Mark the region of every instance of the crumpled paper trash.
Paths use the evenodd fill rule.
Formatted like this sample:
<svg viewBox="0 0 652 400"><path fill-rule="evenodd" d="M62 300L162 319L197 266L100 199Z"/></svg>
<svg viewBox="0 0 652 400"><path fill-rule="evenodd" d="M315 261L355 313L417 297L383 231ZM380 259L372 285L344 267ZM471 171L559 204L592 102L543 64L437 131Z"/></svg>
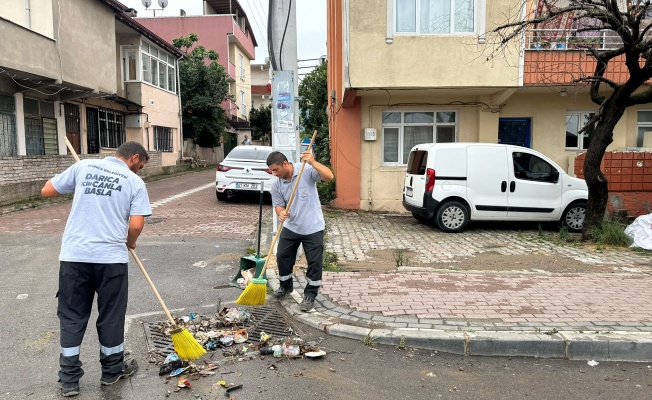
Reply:
<svg viewBox="0 0 652 400"><path fill-rule="evenodd" d="M624 233L634 241L630 247L639 247L648 250L652 250L652 212L651 214L643 215L636 218L630 225L626 227Z"/></svg>

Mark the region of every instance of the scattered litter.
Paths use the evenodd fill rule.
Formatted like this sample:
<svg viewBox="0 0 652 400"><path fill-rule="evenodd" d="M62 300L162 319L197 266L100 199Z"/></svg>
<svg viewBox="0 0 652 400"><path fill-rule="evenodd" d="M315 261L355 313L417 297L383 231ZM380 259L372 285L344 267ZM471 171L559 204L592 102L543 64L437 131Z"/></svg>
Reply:
<svg viewBox="0 0 652 400"><path fill-rule="evenodd" d="M241 384L233 386L232 386L226 389L225 394L228 398L229 393L236 390L240 389L244 386Z"/></svg>
<svg viewBox="0 0 652 400"><path fill-rule="evenodd" d="M591 366L596 366L600 363L594 360L590 360L589 362L588 360L588 365Z"/></svg>
<svg viewBox="0 0 652 400"><path fill-rule="evenodd" d="M170 373L170 376L174 377L180 375L189 369L191 367L181 367L183 368L178 368L174 370Z"/></svg>
<svg viewBox="0 0 652 400"><path fill-rule="evenodd" d="M193 264L194 267L205 268L207 265L206 261L200 261Z"/></svg>
<svg viewBox="0 0 652 400"><path fill-rule="evenodd" d="M435 373L431 372L430 371L427 375L426 373L426 376L431 377L437 377Z"/></svg>
<svg viewBox="0 0 652 400"><path fill-rule="evenodd" d="M318 351L314 351L305 353L305 356L309 358L315 358L320 357L326 354L326 352L322 350Z"/></svg>
<svg viewBox="0 0 652 400"><path fill-rule="evenodd" d="M159 374L160 376L165 375L177 370L182 369L185 367L185 363L183 361L177 360L175 361L170 361L172 362L165 363L160 367Z"/></svg>
<svg viewBox="0 0 652 400"><path fill-rule="evenodd" d="M227 385L226 381L221 380L221 381L216 382L219 383L217 384L223 387L227 387Z"/></svg>
<svg viewBox="0 0 652 400"><path fill-rule="evenodd" d="M178 382L178 387L181 388L189 388L191 387L191 383L189 382L187 378L180 378Z"/></svg>
<svg viewBox="0 0 652 400"><path fill-rule="evenodd" d="M19 294L17 297L18 300L22 300L27 298L28 296L29 295L25 293L23 294Z"/></svg>

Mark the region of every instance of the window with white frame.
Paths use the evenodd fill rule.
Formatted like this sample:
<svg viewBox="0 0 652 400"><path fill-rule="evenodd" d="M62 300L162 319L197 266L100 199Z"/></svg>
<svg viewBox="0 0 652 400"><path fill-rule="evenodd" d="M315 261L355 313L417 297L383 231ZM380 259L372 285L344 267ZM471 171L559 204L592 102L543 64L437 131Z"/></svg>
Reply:
<svg viewBox="0 0 652 400"><path fill-rule="evenodd" d="M239 54L240 68L240 79L243 81L245 81L245 73L244 62L244 58L243 54Z"/></svg>
<svg viewBox="0 0 652 400"><path fill-rule="evenodd" d="M441 110L443 111L386 111L382 113L383 145L382 161L384 165L406 165L411 147L423 143L444 143L456 141L457 111Z"/></svg>
<svg viewBox="0 0 652 400"><path fill-rule="evenodd" d="M164 51L157 48L151 44L144 42L141 48L141 66L142 76L141 80L168 91L176 93L176 59L171 55ZM125 61L129 59L129 49L125 49ZM129 77L126 73L124 77ZM132 73L129 69L127 72ZM128 61L124 62L128 65Z"/></svg>
<svg viewBox="0 0 652 400"><path fill-rule="evenodd" d="M240 91L241 103L241 113L242 117L246 118L247 116L246 96L246 95L244 91Z"/></svg>
<svg viewBox="0 0 652 400"><path fill-rule="evenodd" d="M154 126L154 140L155 150L165 152L171 152L173 148L173 143L172 128L168 127L158 126Z"/></svg>
<svg viewBox="0 0 652 400"><path fill-rule="evenodd" d="M565 148L571 150L584 150L588 149L591 134L594 130L595 124L580 132L589 121L595 114L595 112L568 112L566 118L566 129Z"/></svg>
<svg viewBox="0 0 652 400"><path fill-rule="evenodd" d="M476 17L479 0L394 0L395 33L418 34L467 34L476 32Z"/></svg>
<svg viewBox="0 0 652 400"><path fill-rule="evenodd" d="M636 147L650 147L649 142L652 142L652 110L642 110L637 112L637 128Z"/></svg>

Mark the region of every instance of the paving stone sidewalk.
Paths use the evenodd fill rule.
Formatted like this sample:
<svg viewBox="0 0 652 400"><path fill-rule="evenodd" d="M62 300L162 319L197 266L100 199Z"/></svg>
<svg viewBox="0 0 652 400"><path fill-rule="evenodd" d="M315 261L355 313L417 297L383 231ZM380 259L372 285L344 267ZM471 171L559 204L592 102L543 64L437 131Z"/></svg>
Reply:
<svg viewBox="0 0 652 400"><path fill-rule="evenodd" d="M417 255L410 259L410 268L398 268L388 271L324 272L322 288L313 312L305 314L297 310L305 280L303 276L304 260L297 262L294 298L282 302L295 318L331 333L356 338L375 335L382 343L397 344L402 336L414 345L465 354L517 355L579 359L587 357L606 360L652 360L652 253L626 249L597 251L589 246L561 245L541 238L537 230L474 229L458 234L445 234L431 226L419 224L410 215L360 212L328 213L326 250L336 254L341 264L371 261L374 251L403 249ZM556 273L540 269L499 271L453 271L461 256L480 259L489 252L507 256L543 256L585 264L602 272ZM275 269L267 274L272 286L277 285L277 275Z"/></svg>

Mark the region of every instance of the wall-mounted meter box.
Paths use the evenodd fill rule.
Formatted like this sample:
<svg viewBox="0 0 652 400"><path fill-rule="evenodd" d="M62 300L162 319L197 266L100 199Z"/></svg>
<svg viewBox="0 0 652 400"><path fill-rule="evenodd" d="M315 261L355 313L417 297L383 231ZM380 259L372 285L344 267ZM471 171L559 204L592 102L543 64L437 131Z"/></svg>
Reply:
<svg viewBox="0 0 652 400"><path fill-rule="evenodd" d="M365 128L364 131L364 140L367 141L373 141L377 140L377 132L375 128Z"/></svg>

